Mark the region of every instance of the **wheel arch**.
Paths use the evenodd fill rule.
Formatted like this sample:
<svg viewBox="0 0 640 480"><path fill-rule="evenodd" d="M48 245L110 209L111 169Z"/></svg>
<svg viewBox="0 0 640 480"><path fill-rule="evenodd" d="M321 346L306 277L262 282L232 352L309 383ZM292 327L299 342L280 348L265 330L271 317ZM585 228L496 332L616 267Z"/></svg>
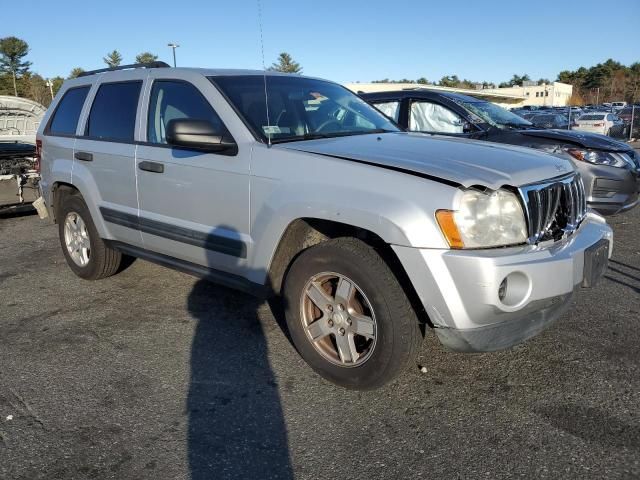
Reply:
<svg viewBox="0 0 640 480"><path fill-rule="evenodd" d="M405 292L422 324L431 324L427 314L402 264L396 254L388 243L376 233L366 228L330 220L313 217L301 217L290 222L285 229L281 236L267 269L267 286L272 295L280 295L282 291L287 272L297 257L304 251L313 246L334 238L347 237L357 238L371 247L382 257L396 277Z"/></svg>

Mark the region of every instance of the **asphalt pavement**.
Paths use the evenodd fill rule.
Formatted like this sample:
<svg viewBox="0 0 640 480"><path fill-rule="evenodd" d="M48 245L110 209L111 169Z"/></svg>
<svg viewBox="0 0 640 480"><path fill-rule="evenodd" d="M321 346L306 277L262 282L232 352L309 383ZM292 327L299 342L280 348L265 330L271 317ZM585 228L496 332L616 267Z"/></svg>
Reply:
<svg viewBox="0 0 640 480"><path fill-rule="evenodd" d="M92 283L76 278L66 266L58 243L56 226L31 215L0 217L0 479L218 479L233 478L330 479L563 478L640 478L640 209L610 218L615 234L614 255L605 278L595 289L578 291L572 310L540 336L509 351L470 355L446 352L429 334L417 363L393 383L378 391L363 393L343 390L322 380L299 358L268 306L249 297L140 260L115 277Z"/></svg>

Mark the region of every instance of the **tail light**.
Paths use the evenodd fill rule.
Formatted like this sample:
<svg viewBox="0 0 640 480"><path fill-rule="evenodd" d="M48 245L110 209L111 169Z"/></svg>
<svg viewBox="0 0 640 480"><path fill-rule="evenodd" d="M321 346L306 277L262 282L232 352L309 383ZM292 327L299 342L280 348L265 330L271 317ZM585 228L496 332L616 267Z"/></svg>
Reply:
<svg viewBox="0 0 640 480"><path fill-rule="evenodd" d="M35 159L34 168L38 174L39 173L41 172L41 162L42 144L42 140L38 139L37 138L36 143Z"/></svg>

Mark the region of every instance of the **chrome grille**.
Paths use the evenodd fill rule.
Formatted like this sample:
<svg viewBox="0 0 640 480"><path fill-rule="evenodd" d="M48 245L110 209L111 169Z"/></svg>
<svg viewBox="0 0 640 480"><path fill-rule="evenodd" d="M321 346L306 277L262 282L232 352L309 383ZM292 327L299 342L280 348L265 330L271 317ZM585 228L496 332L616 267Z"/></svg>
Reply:
<svg viewBox="0 0 640 480"><path fill-rule="evenodd" d="M528 242L532 244L551 239L557 240L577 229L586 214L586 200L583 183L578 173L556 178L544 183L528 185L519 188L520 194L525 206L525 212L528 225Z"/></svg>

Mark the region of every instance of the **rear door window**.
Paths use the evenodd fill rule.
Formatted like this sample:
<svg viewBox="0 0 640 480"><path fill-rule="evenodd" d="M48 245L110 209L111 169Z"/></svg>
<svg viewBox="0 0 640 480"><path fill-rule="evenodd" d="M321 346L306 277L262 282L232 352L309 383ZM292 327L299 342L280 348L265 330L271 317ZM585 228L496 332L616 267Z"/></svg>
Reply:
<svg viewBox="0 0 640 480"><path fill-rule="evenodd" d="M100 86L93 102L86 127L86 136L100 140L110 140L132 142L134 138L136 115L138 102L142 81L126 81L128 82L105 83Z"/></svg>
<svg viewBox="0 0 640 480"><path fill-rule="evenodd" d="M49 126L48 133L52 135L75 135L78 121L83 105L90 88L90 86L84 86L69 89L60 101L54 113Z"/></svg>

